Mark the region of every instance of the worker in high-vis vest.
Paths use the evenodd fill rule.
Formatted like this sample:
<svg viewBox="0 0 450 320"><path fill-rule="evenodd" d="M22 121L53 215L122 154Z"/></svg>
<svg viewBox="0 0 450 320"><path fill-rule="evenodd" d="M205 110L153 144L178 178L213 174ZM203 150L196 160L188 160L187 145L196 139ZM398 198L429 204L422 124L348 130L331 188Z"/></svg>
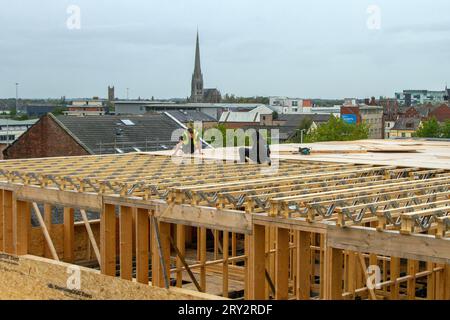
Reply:
<svg viewBox="0 0 450 320"><path fill-rule="evenodd" d="M182 136L180 136L179 141L175 149L174 154L175 155L177 154L180 149L186 154L194 154L197 149L200 155L202 152L202 143L201 143L198 131L192 128L189 128L185 131L184 131Z"/></svg>

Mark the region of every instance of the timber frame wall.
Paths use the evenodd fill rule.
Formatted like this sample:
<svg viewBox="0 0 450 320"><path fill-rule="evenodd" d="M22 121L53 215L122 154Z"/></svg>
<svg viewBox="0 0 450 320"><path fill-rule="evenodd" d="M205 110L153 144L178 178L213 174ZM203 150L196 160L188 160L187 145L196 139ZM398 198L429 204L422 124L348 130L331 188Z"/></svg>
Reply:
<svg viewBox="0 0 450 320"><path fill-rule="evenodd" d="M238 164L221 161L186 160L177 164L169 157L137 153L124 155L92 156L0 161L0 252L19 255L30 254L31 214L36 216L45 241L44 256L76 264L74 210L79 210L95 258L104 274L159 287L183 286L186 279L194 284L198 291L208 292L210 273L221 274L221 296L228 297L230 293L230 281L242 282L243 298L251 299L450 299L450 173L445 170L291 160L281 160L276 175L268 175L256 164ZM52 206L64 207L63 248L57 252L52 237ZM97 240L85 211L100 211L100 236ZM187 258L186 237L196 229L196 258ZM379 268L380 277L376 287L368 286L371 275L366 271L369 266ZM208 239L214 241L213 249L207 247Z"/></svg>

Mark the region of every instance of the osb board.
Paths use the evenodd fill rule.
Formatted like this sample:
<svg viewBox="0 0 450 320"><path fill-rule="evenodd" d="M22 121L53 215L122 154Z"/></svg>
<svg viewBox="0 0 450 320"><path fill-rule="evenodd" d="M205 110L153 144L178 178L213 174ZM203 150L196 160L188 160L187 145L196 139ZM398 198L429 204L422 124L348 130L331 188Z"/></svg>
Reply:
<svg viewBox="0 0 450 320"><path fill-rule="evenodd" d="M91 260L96 259L84 224L76 224L74 228L75 232L75 243L74 247L75 253L75 260ZM30 246L28 251L30 255L39 256L44 256L44 244L45 240L42 231L40 227L35 227L31 229L31 241L29 242ZM62 224L52 224L50 234L54 245L59 257L62 259L63 255L63 245L64 237ZM97 244L99 245L99 239L100 223L91 223L91 228L96 239Z"/></svg>
<svg viewBox="0 0 450 320"><path fill-rule="evenodd" d="M153 287L100 274L98 271L34 256L13 256L0 253L0 299L50 300L54 299L75 300L108 300L112 299L129 300L168 300L221 299L219 297L177 288L166 289ZM71 281L77 278L81 281ZM74 272L75 268L80 271Z"/></svg>

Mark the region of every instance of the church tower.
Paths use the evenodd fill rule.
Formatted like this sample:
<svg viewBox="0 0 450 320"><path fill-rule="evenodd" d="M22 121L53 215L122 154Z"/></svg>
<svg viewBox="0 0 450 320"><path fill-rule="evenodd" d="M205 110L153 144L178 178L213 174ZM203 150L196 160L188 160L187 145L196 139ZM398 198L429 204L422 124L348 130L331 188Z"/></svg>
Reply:
<svg viewBox="0 0 450 320"><path fill-rule="evenodd" d="M203 102L204 92L203 76L201 71L200 54L199 35L197 30L196 48L195 57L195 66L191 84L191 93L190 102Z"/></svg>

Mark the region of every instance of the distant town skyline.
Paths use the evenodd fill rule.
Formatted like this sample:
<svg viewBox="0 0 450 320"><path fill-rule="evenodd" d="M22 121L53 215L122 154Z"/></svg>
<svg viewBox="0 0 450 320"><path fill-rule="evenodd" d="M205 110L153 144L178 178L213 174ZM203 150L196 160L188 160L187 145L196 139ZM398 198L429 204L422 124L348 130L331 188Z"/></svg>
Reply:
<svg viewBox="0 0 450 320"><path fill-rule="evenodd" d="M244 1L159 0L143 1L138 0L109 2L97 0L59 1L43 0L36 2L31 0L17 1L6 0L0 12L0 98L15 98L16 83L20 83L19 98L107 97L107 85L114 85L116 97L125 99L128 91L130 99L143 98L185 98L190 96L197 27L201 36L202 71L206 87L219 89L223 96L228 93L240 96L283 96L331 99L356 98L385 96L393 97L395 92L405 89L443 90L450 77L450 42L450 2L443 0L428 1L423 0L399 1L387 1L345 0L338 3L332 0L302 1L295 0L267 1L250 0ZM79 28L69 28L68 21L77 13L72 6L79 9Z"/></svg>

